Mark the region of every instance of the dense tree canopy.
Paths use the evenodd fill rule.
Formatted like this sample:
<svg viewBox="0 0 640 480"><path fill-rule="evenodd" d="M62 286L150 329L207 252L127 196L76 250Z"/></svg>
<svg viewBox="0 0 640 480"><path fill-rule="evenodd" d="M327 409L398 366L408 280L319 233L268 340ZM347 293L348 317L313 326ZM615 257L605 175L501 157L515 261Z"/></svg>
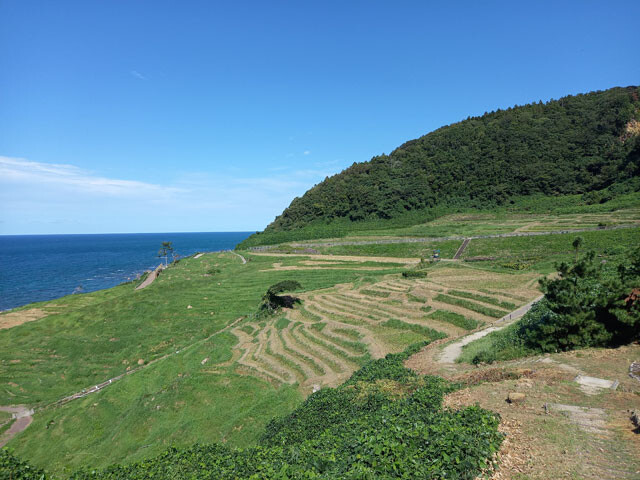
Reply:
<svg viewBox="0 0 640 480"><path fill-rule="evenodd" d="M551 195L584 194L590 202L604 201L609 193L597 193L612 187L637 190L640 171L640 140L635 127L640 116L640 88L627 87L566 97L558 100L500 110L441 128L418 139L407 142L388 155L380 155L367 162L355 163L344 171L321 182L292 203L264 232L273 232L296 229L317 222L330 222L337 219L356 221L368 219L391 219L410 211L446 206L485 207L505 204L515 197L537 194Z"/></svg>

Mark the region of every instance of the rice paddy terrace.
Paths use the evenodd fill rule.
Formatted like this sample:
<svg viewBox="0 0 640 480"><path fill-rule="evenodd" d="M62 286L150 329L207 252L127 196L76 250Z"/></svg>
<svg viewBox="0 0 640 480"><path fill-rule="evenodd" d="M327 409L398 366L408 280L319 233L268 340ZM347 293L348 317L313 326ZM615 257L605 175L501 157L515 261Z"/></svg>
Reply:
<svg viewBox="0 0 640 480"><path fill-rule="evenodd" d="M275 383L297 383L307 392L321 387L338 385L367 360L402 350L409 344L422 340L452 339L494 322L539 295L536 285L537 275L520 275L514 283L512 275L456 266L443 265L432 272L428 279L404 279L398 274L388 275L380 281L363 285L344 284L301 294L302 304L270 320L258 319L237 325L230 331L240 339L234 350L240 371L255 375ZM315 261L315 268L335 268L335 261ZM500 290L487 290L485 285L492 285Z"/></svg>

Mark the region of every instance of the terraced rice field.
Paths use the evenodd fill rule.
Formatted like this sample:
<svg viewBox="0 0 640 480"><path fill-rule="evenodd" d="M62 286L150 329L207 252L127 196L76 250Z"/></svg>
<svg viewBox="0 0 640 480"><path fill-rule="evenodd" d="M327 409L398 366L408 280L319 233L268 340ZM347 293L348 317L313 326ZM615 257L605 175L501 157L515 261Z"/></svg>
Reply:
<svg viewBox="0 0 640 480"><path fill-rule="evenodd" d="M398 275L388 275L378 282L357 287L350 283L300 294L301 304L272 318L254 318L239 324L230 331L239 339L234 352L237 372L263 378L275 384L297 384L306 393L324 386L334 386L343 382L364 362L371 358L380 358L390 352L396 352L417 341L455 338L488 324L509 313L511 305L515 308L538 296L533 276L500 274L466 268L445 267L434 270L427 279L406 279ZM495 290L481 288L492 285Z"/></svg>

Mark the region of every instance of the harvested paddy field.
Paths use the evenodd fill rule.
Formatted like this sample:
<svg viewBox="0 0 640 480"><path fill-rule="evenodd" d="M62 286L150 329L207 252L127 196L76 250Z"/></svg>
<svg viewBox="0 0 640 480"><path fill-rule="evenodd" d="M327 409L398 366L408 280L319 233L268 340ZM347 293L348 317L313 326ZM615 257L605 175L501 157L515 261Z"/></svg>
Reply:
<svg viewBox="0 0 640 480"><path fill-rule="evenodd" d="M539 295L533 281L540 276L533 274L507 274L441 264L430 270L428 279L405 279L400 274L385 275L380 281L358 285L350 283L299 294L301 303L294 308L272 318L247 319L230 331L240 339L234 348L240 372L251 374L275 383L298 384L306 394L323 386L334 386L340 384L356 369L371 358L380 358L391 352L397 352L418 341L458 337L483 326L490 325L500 318ZM487 293L487 285L500 292ZM321 268L324 262L317 260L313 264Z"/></svg>

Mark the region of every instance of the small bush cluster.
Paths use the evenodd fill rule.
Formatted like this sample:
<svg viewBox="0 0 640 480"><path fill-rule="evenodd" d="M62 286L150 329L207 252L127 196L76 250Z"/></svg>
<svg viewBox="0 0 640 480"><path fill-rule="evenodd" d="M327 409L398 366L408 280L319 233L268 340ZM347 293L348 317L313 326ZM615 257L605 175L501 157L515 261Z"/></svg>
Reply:
<svg viewBox="0 0 640 480"><path fill-rule="evenodd" d="M297 303L301 303L298 298L287 295L277 295L283 292L296 290L302 288L299 282L290 280L286 280L270 286L267 291L263 296L258 311L258 315L261 316L273 314L283 307L288 308L292 308Z"/></svg>
<svg viewBox="0 0 640 480"><path fill-rule="evenodd" d="M533 265L531 262L526 262L518 260L514 261L513 261L502 263L500 265L501 267L509 269L518 271L525 270L529 268Z"/></svg>
<svg viewBox="0 0 640 480"><path fill-rule="evenodd" d="M425 278L428 276L428 272L425 270L408 270L402 272L402 276L405 278Z"/></svg>

